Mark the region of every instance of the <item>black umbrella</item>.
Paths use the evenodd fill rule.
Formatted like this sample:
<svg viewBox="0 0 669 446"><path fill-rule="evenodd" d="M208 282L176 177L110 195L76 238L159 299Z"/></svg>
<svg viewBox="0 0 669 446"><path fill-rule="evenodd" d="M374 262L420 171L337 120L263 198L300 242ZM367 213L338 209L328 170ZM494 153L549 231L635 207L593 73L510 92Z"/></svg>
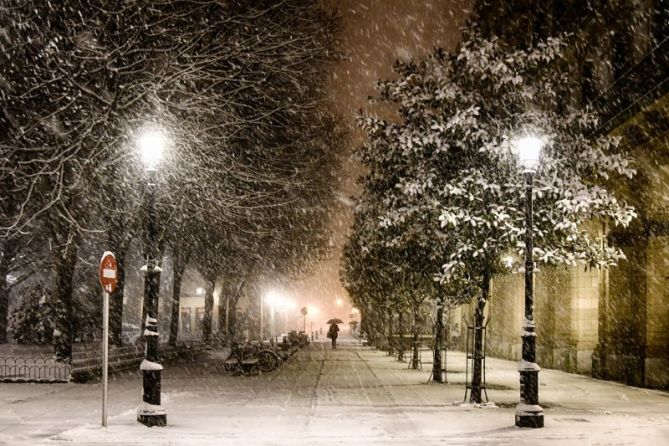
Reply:
<svg viewBox="0 0 669 446"><path fill-rule="evenodd" d="M343 321L341 319L337 318L334 318L327 321L327 324L343 324Z"/></svg>

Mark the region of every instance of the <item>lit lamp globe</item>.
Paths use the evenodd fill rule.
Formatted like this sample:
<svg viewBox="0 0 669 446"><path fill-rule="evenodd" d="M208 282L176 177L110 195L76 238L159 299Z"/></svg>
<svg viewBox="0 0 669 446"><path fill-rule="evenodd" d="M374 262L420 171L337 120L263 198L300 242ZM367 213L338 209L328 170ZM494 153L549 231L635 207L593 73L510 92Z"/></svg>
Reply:
<svg viewBox="0 0 669 446"><path fill-rule="evenodd" d="M517 155L520 163L523 167L525 172L534 173L538 165L543 145L543 141L539 138L535 136L526 136L516 142Z"/></svg>
<svg viewBox="0 0 669 446"><path fill-rule="evenodd" d="M146 130L139 137L138 142L141 158L146 170L155 170L163 157L163 153L166 143L166 139L162 131L158 130Z"/></svg>

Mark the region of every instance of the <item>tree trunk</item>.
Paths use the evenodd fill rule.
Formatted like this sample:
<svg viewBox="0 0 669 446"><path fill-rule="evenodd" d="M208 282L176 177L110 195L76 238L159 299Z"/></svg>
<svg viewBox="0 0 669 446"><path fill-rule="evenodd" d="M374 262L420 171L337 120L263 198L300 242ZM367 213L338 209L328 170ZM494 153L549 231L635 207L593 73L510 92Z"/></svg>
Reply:
<svg viewBox="0 0 669 446"><path fill-rule="evenodd" d="M470 400L473 403L482 403L482 363L484 354L483 351L483 338L484 310L489 295L490 285L490 274L488 270L484 274L481 287L482 291L475 310L474 344L473 355L473 367Z"/></svg>
<svg viewBox="0 0 669 446"><path fill-rule="evenodd" d="M7 329L8 331L8 318L10 287L7 279L10 271L10 265L14 258L17 254L19 249L19 243L14 239L2 241L2 248L0 252L0 344L8 343Z"/></svg>
<svg viewBox="0 0 669 446"><path fill-rule="evenodd" d="M228 329L227 333L229 339L235 339L237 336L237 313L236 309L239 297L238 293L233 295L229 296L228 317Z"/></svg>
<svg viewBox="0 0 669 446"><path fill-rule="evenodd" d="M393 351L394 351L393 347L394 343L393 336L393 317L392 312L390 306L386 310L387 337L387 345L388 355L393 355Z"/></svg>
<svg viewBox="0 0 669 446"><path fill-rule="evenodd" d="M404 314L401 308L398 313L398 361L405 362L404 338L404 327L403 318Z"/></svg>
<svg viewBox="0 0 669 446"><path fill-rule="evenodd" d="M419 307L414 305L413 312L413 325L412 330L413 334L412 345L412 352L411 369L418 369L419 363L419 342L418 338L419 334Z"/></svg>
<svg viewBox="0 0 669 446"><path fill-rule="evenodd" d="M359 308L360 314L360 322L359 333L360 339L365 339L365 338L369 340L369 336L366 334L367 326L366 316L366 312L363 308Z"/></svg>
<svg viewBox="0 0 669 446"><path fill-rule="evenodd" d="M0 344L4 344L8 341L7 337L8 319L9 297L9 285L7 281L7 277L9 270L8 260L4 256L0 256Z"/></svg>
<svg viewBox="0 0 669 446"><path fill-rule="evenodd" d="M182 281L187 261L183 258L181 254L177 252L173 252L173 276L172 299L171 313L170 322L169 345L174 347L177 345L179 330L180 308L180 297Z"/></svg>
<svg viewBox="0 0 669 446"><path fill-rule="evenodd" d="M117 288L109 295L109 338L110 344L117 346L122 346L122 327L124 303L125 269L125 264L126 250L119 248L113 251L117 264Z"/></svg>
<svg viewBox="0 0 669 446"><path fill-rule="evenodd" d="M444 366L442 363L442 347L444 340L444 325L443 321L444 301L443 296L439 296L437 300L437 304L435 326L434 351L432 377L434 382L438 382L440 383L444 382L445 373L444 372Z"/></svg>
<svg viewBox="0 0 669 446"><path fill-rule="evenodd" d="M218 310L218 331L219 335L224 335L226 338L228 334L228 311L227 306L228 304L227 297L225 294L225 289L223 289L219 297Z"/></svg>
<svg viewBox="0 0 669 446"><path fill-rule="evenodd" d="M73 279L77 258L77 246L75 240L65 244L64 251L58 259L56 267L56 274L57 272L55 295L58 308L56 320L56 332L54 338L54 347L56 356L59 361L71 362L74 335L73 324L74 315L73 310Z"/></svg>
<svg viewBox="0 0 669 446"><path fill-rule="evenodd" d="M205 279L205 295L204 306L203 329L203 342L210 343L212 339L212 330L213 310L214 296L213 296L215 284L215 276L210 276Z"/></svg>
<svg viewBox="0 0 669 446"><path fill-rule="evenodd" d="M447 363L447 357L450 346L450 319L451 309L450 305L447 309L445 319L446 319L445 323L444 338L444 352L443 356L444 362L443 361L444 379L444 383L448 383L447 370L448 370Z"/></svg>
<svg viewBox="0 0 669 446"><path fill-rule="evenodd" d="M125 212L121 215L117 215L109 220L108 235L108 240L109 248L116 258L117 268L117 285L115 290L109 295L109 340L112 345L122 346L123 319L125 290L124 291L126 273L125 262L132 238L131 227L132 212ZM110 193L111 205L112 209L127 209L127 197L120 193ZM111 166L110 171L110 180L115 184L121 184L121 175L115 166Z"/></svg>

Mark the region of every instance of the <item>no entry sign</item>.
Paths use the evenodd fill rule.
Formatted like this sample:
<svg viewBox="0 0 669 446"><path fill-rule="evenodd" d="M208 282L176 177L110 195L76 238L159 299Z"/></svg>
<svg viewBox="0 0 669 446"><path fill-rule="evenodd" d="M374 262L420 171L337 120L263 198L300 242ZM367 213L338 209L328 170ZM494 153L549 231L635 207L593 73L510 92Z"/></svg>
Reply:
<svg viewBox="0 0 669 446"><path fill-rule="evenodd" d="M104 253L99 266L99 278L102 288L108 293L112 293L116 289L117 281L117 265L115 257L113 253L108 251Z"/></svg>

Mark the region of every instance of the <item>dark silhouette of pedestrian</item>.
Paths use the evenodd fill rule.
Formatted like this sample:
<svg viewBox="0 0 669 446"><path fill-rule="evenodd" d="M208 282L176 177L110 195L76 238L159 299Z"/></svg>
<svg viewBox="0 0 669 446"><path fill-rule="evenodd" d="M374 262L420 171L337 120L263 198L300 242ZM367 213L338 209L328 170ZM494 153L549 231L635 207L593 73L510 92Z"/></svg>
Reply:
<svg viewBox="0 0 669 446"><path fill-rule="evenodd" d="M332 343L332 348L336 350L336 342L338 335L339 329L337 324L331 324L328 331L327 336L327 337L331 339Z"/></svg>

